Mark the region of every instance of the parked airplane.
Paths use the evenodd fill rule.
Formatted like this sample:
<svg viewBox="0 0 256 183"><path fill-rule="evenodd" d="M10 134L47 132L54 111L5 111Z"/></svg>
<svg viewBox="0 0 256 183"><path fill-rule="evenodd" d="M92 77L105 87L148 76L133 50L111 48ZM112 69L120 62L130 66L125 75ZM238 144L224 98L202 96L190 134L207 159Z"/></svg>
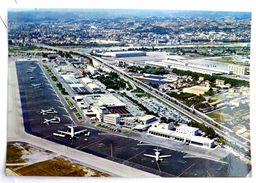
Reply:
<svg viewBox="0 0 256 183"><path fill-rule="evenodd" d="M26 72L28 73L32 73L37 67L37 66L33 67L30 67L29 70L28 68Z"/></svg>
<svg viewBox="0 0 256 183"><path fill-rule="evenodd" d="M42 87L42 83L37 83L39 84L30 84L35 88L41 88Z"/></svg>
<svg viewBox="0 0 256 183"><path fill-rule="evenodd" d="M87 129L85 129L78 131L75 132L74 128L76 127L74 126L68 126L70 125L66 126L71 130L69 131L64 131L60 130L56 131L59 133L53 133L53 135L63 137L70 136L70 139L72 139L79 135L85 134L83 135L88 137L89 135L90 137L90 132L87 132Z"/></svg>
<svg viewBox="0 0 256 183"><path fill-rule="evenodd" d="M42 108L40 113L43 115L52 114L57 114L58 112L52 107L51 108L44 110Z"/></svg>
<svg viewBox="0 0 256 183"><path fill-rule="evenodd" d="M46 125L53 124L59 124L61 122L60 117L56 116L54 118L50 119L44 119L44 123L43 121L42 124L48 124Z"/></svg>
<svg viewBox="0 0 256 183"><path fill-rule="evenodd" d="M144 156L152 158L154 158L156 162L160 162L161 161L165 158L168 158L172 156L170 155L161 155L160 157L160 153L161 149L158 149L158 146L157 149L154 149L155 153L155 155L145 154L144 155Z"/></svg>
<svg viewBox="0 0 256 183"><path fill-rule="evenodd" d="M27 69L26 73L32 73L32 70L31 69Z"/></svg>

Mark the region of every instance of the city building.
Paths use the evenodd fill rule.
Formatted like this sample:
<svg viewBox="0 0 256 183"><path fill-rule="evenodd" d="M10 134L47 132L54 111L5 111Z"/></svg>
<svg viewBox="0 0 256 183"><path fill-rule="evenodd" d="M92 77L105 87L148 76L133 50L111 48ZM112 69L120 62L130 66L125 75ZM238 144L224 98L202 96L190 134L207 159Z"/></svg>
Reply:
<svg viewBox="0 0 256 183"><path fill-rule="evenodd" d="M50 53L52 54L48 54L47 56L49 60L53 60L57 58L58 57L60 56L58 54Z"/></svg>
<svg viewBox="0 0 256 183"><path fill-rule="evenodd" d="M104 123L108 123L118 125L120 124L120 115L118 114L107 114L103 116L103 121Z"/></svg>
<svg viewBox="0 0 256 183"><path fill-rule="evenodd" d="M87 65L87 68L88 72L91 72L89 73L93 75L97 74L97 69L96 68L91 66L92 65Z"/></svg>
<svg viewBox="0 0 256 183"><path fill-rule="evenodd" d="M232 64L229 64L228 66L228 70L232 73L238 75L249 75L249 68L248 66L244 66Z"/></svg>
<svg viewBox="0 0 256 183"><path fill-rule="evenodd" d="M220 85L218 86L225 85L225 81L224 80L216 79L215 83L217 86Z"/></svg>

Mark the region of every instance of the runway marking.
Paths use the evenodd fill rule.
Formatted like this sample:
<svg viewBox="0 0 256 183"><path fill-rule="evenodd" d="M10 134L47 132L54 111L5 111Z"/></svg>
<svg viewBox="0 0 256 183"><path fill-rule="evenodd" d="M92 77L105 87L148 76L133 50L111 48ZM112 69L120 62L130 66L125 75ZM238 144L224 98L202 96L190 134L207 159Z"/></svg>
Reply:
<svg viewBox="0 0 256 183"><path fill-rule="evenodd" d="M78 148L83 147L81 150L85 148L89 148L88 147L93 145L99 142L105 138L102 138L98 140L84 146L83 145L76 147Z"/></svg>
<svg viewBox="0 0 256 183"><path fill-rule="evenodd" d="M187 168L180 174L177 176L180 177L182 175L193 166L196 164L194 163Z"/></svg>
<svg viewBox="0 0 256 183"><path fill-rule="evenodd" d="M206 171L209 177L213 177L212 176L208 170Z"/></svg>
<svg viewBox="0 0 256 183"><path fill-rule="evenodd" d="M138 153L135 155L124 161L123 160L123 164L128 161L140 155L146 151L146 150L141 151L143 152Z"/></svg>
<svg viewBox="0 0 256 183"><path fill-rule="evenodd" d="M185 155L187 156L183 156L183 158L198 158L205 159L217 162L225 164L227 164L229 163L221 160L220 160L209 157L199 156L201 157L194 155Z"/></svg>
<svg viewBox="0 0 256 183"><path fill-rule="evenodd" d="M156 162L159 172L161 172L160 166L158 162L156 160Z"/></svg>

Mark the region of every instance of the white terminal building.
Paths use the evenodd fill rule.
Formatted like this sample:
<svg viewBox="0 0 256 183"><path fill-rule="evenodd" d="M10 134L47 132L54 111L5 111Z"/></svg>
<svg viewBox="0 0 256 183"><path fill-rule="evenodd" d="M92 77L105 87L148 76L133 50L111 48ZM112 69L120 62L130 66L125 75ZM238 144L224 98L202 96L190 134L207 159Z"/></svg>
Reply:
<svg viewBox="0 0 256 183"><path fill-rule="evenodd" d="M198 128L190 127L186 125L181 125L176 127L176 129L175 130L172 123L168 124L165 124L161 123L163 124L154 125L148 129L148 134L164 138L175 140L190 144L191 145L203 147L208 148L212 148L214 145L214 140L206 137L198 136L199 130Z"/></svg>

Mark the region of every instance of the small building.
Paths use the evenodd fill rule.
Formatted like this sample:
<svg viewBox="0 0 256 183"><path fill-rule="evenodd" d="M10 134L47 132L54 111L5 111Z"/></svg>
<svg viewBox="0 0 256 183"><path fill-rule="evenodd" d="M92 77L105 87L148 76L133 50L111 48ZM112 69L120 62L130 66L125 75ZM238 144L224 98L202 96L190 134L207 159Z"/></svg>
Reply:
<svg viewBox="0 0 256 183"><path fill-rule="evenodd" d="M97 84L93 83L88 83L87 86L90 91L94 93L101 92L101 89Z"/></svg>
<svg viewBox="0 0 256 183"><path fill-rule="evenodd" d="M84 63L84 59L85 58L81 57L80 56L79 61L82 65Z"/></svg>
<svg viewBox="0 0 256 183"><path fill-rule="evenodd" d="M204 77L199 77L198 81L200 82L204 81Z"/></svg>
<svg viewBox="0 0 256 183"><path fill-rule="evenodd" d="M120 115L118 114L107 114L103 116L103 121L104 123L108 123L118 125L120 124Z"/></svg>
<svg viewBox="0 0 256 183"><path fill-rule="evenodd" d="M64 59L60 58L59 57L56 61L57 64L60 65L66 65L66 61Z"/></svg>
<svg viewBox="0 0 256 183"><path fill-rule="evenodd" d="M87 69L90 74L93 75L97 74L97 69L96 68L89 65L87 65Z"/></svg>
<svg viewBox="0 0 256 183"><path fill-rule="evenodd" d="M225 81L224 80L216 79L215 82L215 84L221 86L221 85L225 85Z"/></svg>
<svg viewBox="0 0 256 183"><path fill-rule="evenodd" d="M48 59L53 60L55 59L60 55L52 53L47 55Z"/></svg>
<svg viewBox="0 0 256 183"><path fill-rule="evenodd" d="M139 118L139 121L143 123L144 125L147 124L154 122L155 122L159 119L155 118L157 117L153 115L146 115L144 116Z"/></svg>

